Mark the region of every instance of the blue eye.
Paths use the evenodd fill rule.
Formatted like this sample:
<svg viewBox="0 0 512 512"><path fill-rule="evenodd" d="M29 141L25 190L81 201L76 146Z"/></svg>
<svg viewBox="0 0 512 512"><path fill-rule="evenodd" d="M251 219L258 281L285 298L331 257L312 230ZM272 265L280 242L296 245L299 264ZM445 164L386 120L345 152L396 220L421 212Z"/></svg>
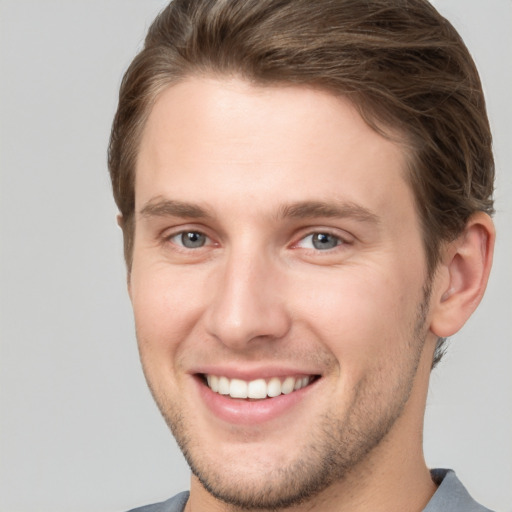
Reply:
<svg viewBox="0 0 512 512"><path fill-rule="evenodd" d="M323 251L333 249L344 242L338 237L329 233L319 233L311 234L305 237L300 241L298 245L303 248L312 249Z"/></svg>
<svg viewBox="0 0 512 512"><path fill-rule="evenodd" d="M171 236L171 240L178 245L182 246L189 249L194 249L203 247L206 243L207 239L206 235L198 232L190 231L186 231L177 234L172 237Z"/></svg>

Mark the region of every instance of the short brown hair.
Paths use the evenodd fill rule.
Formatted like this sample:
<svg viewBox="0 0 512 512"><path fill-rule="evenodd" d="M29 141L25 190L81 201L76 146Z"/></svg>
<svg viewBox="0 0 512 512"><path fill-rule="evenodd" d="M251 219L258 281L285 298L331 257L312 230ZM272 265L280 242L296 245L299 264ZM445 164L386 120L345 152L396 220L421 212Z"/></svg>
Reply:
<svg viewBox="0 0 512 512"><path fill-rule="evenodd" d="M481 84L474 62L456 30L425 0L173 0L160 14L150 27L143 49L132 62L123 79L109 147L109 166L115 199L123 218L126 263L131 266L134 226L134 180L138 148L144 124L159 93L172 84L191 76L212 75L216 76L237 75L260 85L292 84L315 86L349 98L372 127L384 135L399 133L410 150L409 177L422 225L429 277L436 268L441 242L456 238L462 231L470 215L476 211L493 212L494 167L489 126Z"/></svg>

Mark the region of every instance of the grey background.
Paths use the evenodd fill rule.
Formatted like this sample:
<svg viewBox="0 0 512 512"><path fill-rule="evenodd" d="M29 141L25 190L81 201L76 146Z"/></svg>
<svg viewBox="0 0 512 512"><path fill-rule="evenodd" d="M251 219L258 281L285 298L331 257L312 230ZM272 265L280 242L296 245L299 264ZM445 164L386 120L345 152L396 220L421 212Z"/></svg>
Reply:
<svg viewBox="0 0 512 512"><path fill-rule="evenodd" d="M150 21L164 4L164 0L0 0L0 457L0 512L73 512L118 511L165 498L188 487L188 470L147 392L138 361L129 302L126 295L120 232L116 226L106 167L106 147L121 75L138 48ZM502 512L512 512L512 257L512 133L512 0L437 0L436 4L461 32L480 67L494 132L498 176L496 197L498 238L494 272L484 303L460 334L454 336L446 360L433 374L427 410L425 445L428 465L454 468L477 499Z"/></svg>

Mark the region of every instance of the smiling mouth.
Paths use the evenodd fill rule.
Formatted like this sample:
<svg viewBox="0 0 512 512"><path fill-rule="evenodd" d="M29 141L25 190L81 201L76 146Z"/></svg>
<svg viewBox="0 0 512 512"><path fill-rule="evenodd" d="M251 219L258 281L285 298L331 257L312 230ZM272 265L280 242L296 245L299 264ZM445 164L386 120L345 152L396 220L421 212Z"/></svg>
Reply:
<svg viewBox="0 0 512 512"><path fill-rule="evenodd" d="M203 374L202 378L205 383L213 392L233 398L261 400L289 394L309 386L309 385L320 377L316 375L302 376L290 376L282 378L276 377L268 379L257 379L250 381L246 381L234 378L230 379L224 376L219 376L207 374Z"/></svg>

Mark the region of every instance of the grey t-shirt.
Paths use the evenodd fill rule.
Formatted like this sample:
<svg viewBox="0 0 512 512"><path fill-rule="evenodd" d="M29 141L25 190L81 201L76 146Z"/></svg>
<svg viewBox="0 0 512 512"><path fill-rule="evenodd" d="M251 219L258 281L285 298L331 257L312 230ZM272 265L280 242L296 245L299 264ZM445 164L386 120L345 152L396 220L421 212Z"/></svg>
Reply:
<svg viewBox="0 0 512 512"><path fill-rule="evenodd" d="M440 469L433 469L431 472L433 480L439 487L427 505L423 512L491 512L490 510L480 505L473 499L452 470ZM183 512L189 496L189 492L183 492L164 502L146 506L131 510L130 512Z"/></svg>

